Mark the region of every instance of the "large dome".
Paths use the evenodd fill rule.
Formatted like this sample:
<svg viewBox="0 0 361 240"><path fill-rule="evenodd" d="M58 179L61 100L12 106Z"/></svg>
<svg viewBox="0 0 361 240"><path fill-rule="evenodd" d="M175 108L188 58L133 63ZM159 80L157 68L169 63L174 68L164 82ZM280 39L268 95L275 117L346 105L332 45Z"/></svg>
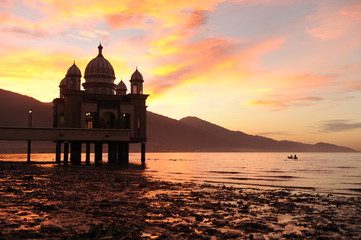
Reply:
<svg viewBox="0 0 361 240"><path fill-rule="evenodd" d="M90 61L87 66L85 70L85 83L82 84L84 88L86 93L102 94L106 94L115 95L116 85L114 84L115 76L114 70L110 62L103 57L102 52L103 46L102 48L101 43L98 48L99 50L98 56Z"/></svg>
<svg viewBox="0 0 361 240"><path fill-rule="evenodd" d="M103 57L102 52L103 46L102 48L101 43L98 48L99 50L98 56L90 61L86 67L85 72L85 78L86 82L103 82L114 83L115 77L114 69L113 68L109 61Z"/></svg>

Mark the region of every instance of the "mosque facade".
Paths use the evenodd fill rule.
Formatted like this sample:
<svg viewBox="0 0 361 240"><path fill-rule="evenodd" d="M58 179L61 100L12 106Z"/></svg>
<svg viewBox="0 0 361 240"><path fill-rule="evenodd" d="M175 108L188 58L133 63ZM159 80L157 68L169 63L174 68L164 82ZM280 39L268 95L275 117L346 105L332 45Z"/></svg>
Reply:
<svg viewBox="0 0 361 240"><path fill-rule="evenodd" d="M114 70L111 64L103 55L103 47L99 44L98 51L98 55L87 64L84 74L85 82L81 83L82 77L82 73L75 63L68 69L64 79L62 79L59 86L60 92L60 97L53 100L53 127L58 128L113 129L128 130L130 142L108 143L108 151L115 149L114 151L107 153L117 158L121 158L116 155L128 154L129 148L129 143L141 143L142 157L145 151L146 133L146 99L149 96L143 93L143 77L137 68L131 76L129 81L130 89L129 93L126 85L122 80L117 84ZM80 161L77 156L83 142L70 142L71 151L76 151L70 155L75 155L75 163ZM95 154L100 158L102 145L106 142L93 142ZM90 142L85 142L88 150ZM85 90L80 90L82 85ZM125 150L126 153L119 153Z"/></svg>

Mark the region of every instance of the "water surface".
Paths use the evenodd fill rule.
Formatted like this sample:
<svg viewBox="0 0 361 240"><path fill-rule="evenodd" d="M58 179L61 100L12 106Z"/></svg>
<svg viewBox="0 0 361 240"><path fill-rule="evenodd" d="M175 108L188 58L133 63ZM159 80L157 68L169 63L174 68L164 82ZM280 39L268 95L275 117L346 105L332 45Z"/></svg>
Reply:
<svg viewBox="0 0 361 240"><path fill-rule="evenodd" d="M213 184L240 187L269 188L287 188L305 191L313 191L321 193L337 193L344 194L361 195L361 153L302 153L298 154L299 159L295 160L286 158L291 153L255 153L147 153L146 168L142 173L155 179L177 182L192 182ZM26 154L1 154L0 160L15 161L26 161ZM54 161L54 154L32 154L32 161ZM140 163L140 153L130 153L130 162ZM102 158L107 159L106 153Z"/></svg>

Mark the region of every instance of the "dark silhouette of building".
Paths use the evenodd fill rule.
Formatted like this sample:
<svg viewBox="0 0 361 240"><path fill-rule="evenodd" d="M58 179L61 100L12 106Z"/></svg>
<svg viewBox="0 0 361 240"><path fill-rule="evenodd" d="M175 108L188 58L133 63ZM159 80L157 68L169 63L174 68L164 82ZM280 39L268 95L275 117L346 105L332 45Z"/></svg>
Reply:
<svg viewBox="0 0 361 240"><path fill-rule="evenodd" d="M103 48L100 43L98 55L88 63L85 70L84 77L85 81L82 85L85 90L81 90L81 82L82 75L80 70L75 63L69 68L64 78L60 83L60 97L53 100L53 126L56 128L69 128L104 129L124 131L129 137L129 141L107 141L106 139L95 141L78 141L64 142L64 162L67 163L67 153L70 143L71 161L74 164L80 164L81 160L81 153L82 143L86 144L86 162L89 163L90 144L94 144L95 158L95 164L102 162L103 143L108 145L108 159L109 163L113 163L128 164L129 147L129 143L141 143L142 162L145 162L146 120L146 100L149 95L143 94L143 77L137 68L130 78L130 93L127 93L127 88L125 83L122 81L115 85L115 72L110 62L104 57L102 52ZM61 151L61 140L57 145L57 152Z"/></svg>

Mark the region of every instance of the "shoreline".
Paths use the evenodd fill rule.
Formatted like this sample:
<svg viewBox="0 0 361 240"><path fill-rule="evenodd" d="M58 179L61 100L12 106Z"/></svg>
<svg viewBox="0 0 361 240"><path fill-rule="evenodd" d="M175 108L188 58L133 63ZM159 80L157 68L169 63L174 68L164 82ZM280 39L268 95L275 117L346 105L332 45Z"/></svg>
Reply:
<svg viewBox="0 0 361 240"><path fill-rule="evenodd" d="M178 180L171 180L154 177L148 173L143 176L147 178L156 181L162 181L174 183L194 183L198 185L208 184L220 187L227 186L225 187L240 188L244 188L258 190L287 190L295 192L304 193L318 194L323 195L330 195L350 197L361 197L361 189L358 188L342 189L338 191L329 191L314 187L291 186L281 185L275 185L250 183L242 184L231 182L220 182L208 180L203 181L196 181L192 180L188 181ZM81 166L72 166L70 163L68 167L101 167L106 169L109 168L117 170L122 170L126 171L131 170L144 170L144 167L138 164L134 163L130 163L128 168L119 167L115 166L108 166L107 162L100 166L95 166L93 162L88 166L86 166L84 162ZM33 161L29 163L35 166L41 166L64 167L63 163L60 165L52 161ZM1 163L22 164L28 164L26 161L4 161L0 160L0 166ZM140 172L136 174L142 175L144 174Z"/></svg>
<svg viewBox="0 0 361 240"><path fill-rule="evenodd" d="M32 164L0 162L0 239L90 239L235 239L359 239L361 235L361 198L281 189L265 190L254 188L240 188L215 186L210 184L176 183L154 180L130 171L112 170L105 167L85 167L41 166Z"/></svg>

